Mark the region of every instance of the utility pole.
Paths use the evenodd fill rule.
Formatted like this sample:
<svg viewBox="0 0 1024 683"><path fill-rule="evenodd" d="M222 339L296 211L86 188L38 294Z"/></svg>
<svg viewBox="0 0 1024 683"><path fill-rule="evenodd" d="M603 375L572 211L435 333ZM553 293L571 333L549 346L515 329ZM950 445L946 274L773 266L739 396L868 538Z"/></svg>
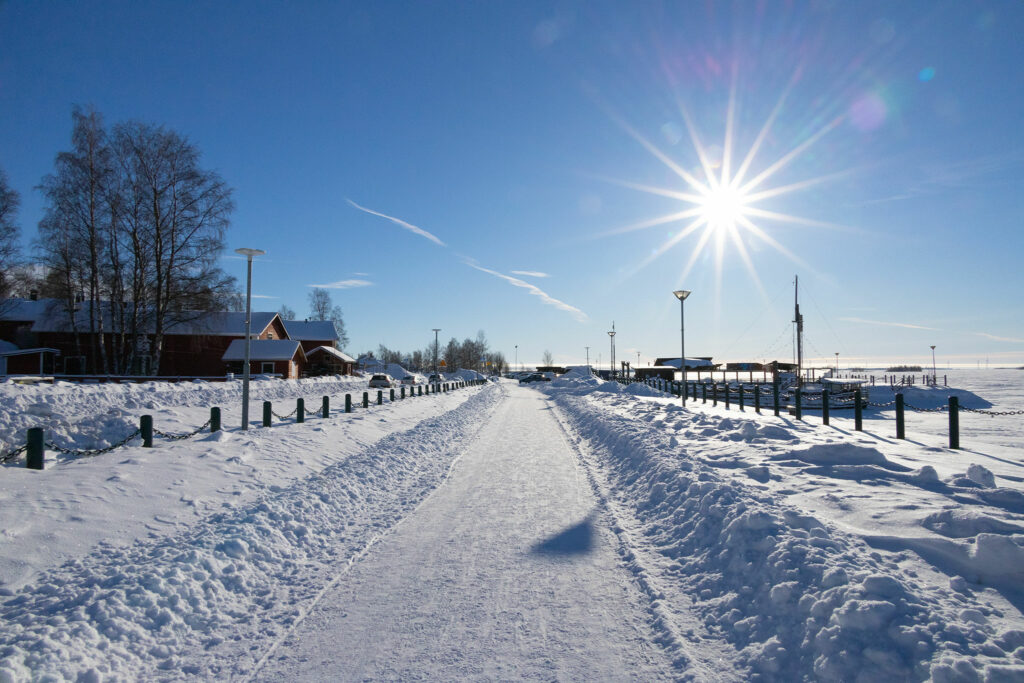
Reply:
<svg viewBox="0 0 1024 683"><path fill-rule="evenodd" d="M802 387L802 344L803 322L803 317L800 313L798 298L798 276L795 276L794 288L795 310L795 314L794 323L796 327L797 377L797 385Z"/></svg>
<svg viewBox="0 0 1024 683"><path fill-rule="evenodd" d="M438 353L439 349L438 342L438 334L441 328L431 328L435 333L434 361L434 374L438 376Z"/></svg>
<svg viewBox="0 0 1024 683"><path fill-rule="evenodd" d="M588 369L590 365L589 360L589 346L585 346L586 352L586 362Z"/></svg>

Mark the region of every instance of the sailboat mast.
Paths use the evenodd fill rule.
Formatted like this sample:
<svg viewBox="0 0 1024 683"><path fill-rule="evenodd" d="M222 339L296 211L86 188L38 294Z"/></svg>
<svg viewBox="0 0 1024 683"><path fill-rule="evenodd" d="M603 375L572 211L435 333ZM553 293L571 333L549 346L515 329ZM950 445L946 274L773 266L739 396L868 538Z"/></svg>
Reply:
<svg viewBox="0 0 1024 683"><path fill-rule="evenodd" d="M798 387L802 384L802 344L803 318L800 312L798 297L798 276L795 276L794 287L795 316L793 321L796 326L796 342L797 364L797 372L796 374Z"/></svg>

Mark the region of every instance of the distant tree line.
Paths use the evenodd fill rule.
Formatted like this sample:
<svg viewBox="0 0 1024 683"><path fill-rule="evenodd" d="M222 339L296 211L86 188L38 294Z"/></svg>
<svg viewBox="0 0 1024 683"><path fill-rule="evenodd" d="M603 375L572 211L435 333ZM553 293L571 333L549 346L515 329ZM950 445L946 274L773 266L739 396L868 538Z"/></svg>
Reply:
<svg viewBox="0 0 1024 683"><path fill-rule="evenodd" d="M372 357L384 363L395 363L415 372L432 372L435 366L435 353L438 364L444 360L443 370L450 372L459 369L475 370L484 374L503 373L508 371L508 365L501 351L493 351L489 349L484 331L480 330L475 339L467 338L460 343L454 336L445 344L439 343L436 348L433 340L421 350L405 353L381 345L374 351L364 352L361 356Z"/></svg>

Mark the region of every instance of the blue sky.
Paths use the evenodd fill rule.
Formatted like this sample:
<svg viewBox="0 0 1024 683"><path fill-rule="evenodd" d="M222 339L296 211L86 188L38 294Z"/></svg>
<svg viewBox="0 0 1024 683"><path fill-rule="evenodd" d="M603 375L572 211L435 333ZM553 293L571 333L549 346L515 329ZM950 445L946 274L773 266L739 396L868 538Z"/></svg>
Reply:
<svg viewBox="0 0 1024 683"><path fill-rule="evenodd" d="M799 275L808 357L843 363L929 362L933 343L940 365L1024 364L1024 236L1024 76L1024 6L1017 2L821 2L798 3L415 2L341 3L8 2L0 5L0 165L23 198L20 222L26 243L34 236L42 201L34 188L69 142L72 105L94 105L110 124L132 118L166 125L188 136L236 192L225 269L244 280L244 263L229 252L242 245L268 251L254 266L254 309L277 310L283 303L305 315L310 285L333 285L356 353L383 344L406 351L426 346L439 326L442 339L486 333L491 346L531 364L549 349L559 363L609 361L608 331L615 321L618 360L641 361L679 353L679 305L672 290L693 290L686 304L686 353L726 360L791 359L793 275ZM702 224L680 234L719 200L693 202L698 186L733 179L755 145L742 184L757 180L739 209L716 210L706 241ZM694 214L681 221L658 220L687 210Z"/></svg>

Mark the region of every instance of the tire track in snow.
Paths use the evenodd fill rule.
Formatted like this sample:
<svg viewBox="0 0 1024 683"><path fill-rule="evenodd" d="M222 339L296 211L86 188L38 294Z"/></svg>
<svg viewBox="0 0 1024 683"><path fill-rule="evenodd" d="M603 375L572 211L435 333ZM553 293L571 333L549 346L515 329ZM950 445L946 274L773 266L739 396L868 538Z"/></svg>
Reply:
<svg viewBox="0 0 1024 683"><path fill-rule="evenodd" d="M712 647L707 641L693 644L681 632L672 613L663 604L665 594L658 586L652 572L643 562L627 528L595 470L594 459L584 444L584 439L577 434L553 400L548 401L566 444L586 473L588 480L601 508L612 522L611 529L617 538L619 554L649 601L650 626L660 636L658 643L665 650L673 664L680 672L682 680L715 681L744 681L725 646L716 646L714 654L710 656L696 649L694 644L703 649ZM694 616L693 629L699 627L701 621Z"/></svg>

